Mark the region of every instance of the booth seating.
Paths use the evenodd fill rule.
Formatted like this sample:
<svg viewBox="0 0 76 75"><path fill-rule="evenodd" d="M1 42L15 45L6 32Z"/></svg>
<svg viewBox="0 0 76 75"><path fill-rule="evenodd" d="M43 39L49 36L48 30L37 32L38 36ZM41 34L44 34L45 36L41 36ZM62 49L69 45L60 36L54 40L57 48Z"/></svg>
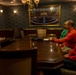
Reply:
<svg viewBox="0 0 76 75"><path fill-rule="evenodd" d="M15 28L13 29L8 29L0 30L0 37L12 38L16 38L14 39L19 38L23 38L29 36L36 37L37 35L37 29L46 30L43 32L46 32L46 36L50 36L48 37L53 36L57 36L55 37L60 38L60 35L63 29L61 28L25 28L27 29L19 28ZM20 31L21 31L21 32L20 33ZM44 36L45 36L45 35L44 34Z"/></svg>
<svg viewBox="0 0 76 75"><path fill-rule="evenodd" d="M36 37L36 32L37 34L36 29L31 29L33 28L29 29L24 29L24 33L26 37L28 36L31 37L29 36Z"/></svg>
<svg viewBox="0 0 76 75"><path fill-rule="evenodd" d="M14 36L14 29L8 29L10 30L4 29L6 30L0 30L0 37L11 38Z"/></svg>
<svg viewBox="0 0 76 75"><path fill-rule="evenodd" d="M62 68L60 70L60 75L76 75L76 71L66 69Z"/></svg>

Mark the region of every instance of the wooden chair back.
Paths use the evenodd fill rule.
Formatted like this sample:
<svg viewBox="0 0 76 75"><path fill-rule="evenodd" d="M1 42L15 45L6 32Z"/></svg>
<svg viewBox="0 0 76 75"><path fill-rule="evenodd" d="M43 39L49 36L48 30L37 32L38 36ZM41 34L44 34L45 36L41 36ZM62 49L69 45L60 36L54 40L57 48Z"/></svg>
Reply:
<svg viewBox="0 0 76 75"><path fill-rule="evenodd" d="M46 29L37 29L37 37L42 37L40 38L45 37L46 37Z"/></svg>

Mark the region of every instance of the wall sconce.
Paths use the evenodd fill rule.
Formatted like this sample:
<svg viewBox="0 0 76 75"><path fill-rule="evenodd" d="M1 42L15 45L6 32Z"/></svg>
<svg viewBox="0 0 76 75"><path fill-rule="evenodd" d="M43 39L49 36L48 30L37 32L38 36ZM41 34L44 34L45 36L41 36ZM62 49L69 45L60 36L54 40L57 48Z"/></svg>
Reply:
<svg viewBox="0 0 76 75"><path fill-rule="evenodd" d="M51 12L53 12L55 10L54 7L50 7Z"/></svg>
<svg viewBox="0 0 76 75"><path fill-rule="evenodd" d="M0 13L3 13L3 10L0 10Z"/></svg>
<svg viewBox="0 0 76 75"><path fill-rule="evenodd" d="M17 10L12 11L15 13L13 14L17 14Z"/></svg>
<svg viewBox="0 0 76 75"><path fill-rule="evenodd" d="M14 12L15 15L17 12L17 10L12 11Z"/></svg>

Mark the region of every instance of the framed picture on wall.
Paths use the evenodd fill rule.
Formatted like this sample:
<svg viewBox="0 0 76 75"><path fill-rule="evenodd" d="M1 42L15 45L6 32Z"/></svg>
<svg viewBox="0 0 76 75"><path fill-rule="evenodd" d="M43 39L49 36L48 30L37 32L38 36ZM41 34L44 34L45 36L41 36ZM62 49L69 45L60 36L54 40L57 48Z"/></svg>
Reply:
<svg viewBox="0 0 76 75"><path fill-rule="evenodd" d="M45 6L42 6L35 8L30 9L29 14L29 26L60 26L60 14L61 6L59 5L49 5Z"/></svg>

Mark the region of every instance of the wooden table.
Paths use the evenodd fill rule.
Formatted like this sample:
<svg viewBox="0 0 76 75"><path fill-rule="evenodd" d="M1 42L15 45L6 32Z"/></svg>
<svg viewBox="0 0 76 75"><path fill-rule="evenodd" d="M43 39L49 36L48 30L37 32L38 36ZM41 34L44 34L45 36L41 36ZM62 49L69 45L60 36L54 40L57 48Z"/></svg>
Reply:
<svg viewBox="0 0 76 75"><path fill-rule="evenodd" d="M26 38L28 39L21 40L23 39L17 40L13 43L9 45L4 47L5 48L0 49L0 51L17 51L29 49L33 47L37 47L38 51L37 49L37 68L40 69L56 69L62 66L63 64L64 57L63 56L62 52L61 52L59 44L48 41L39 40L37 41L32 41L31 38Z"/></svg>
<svg viewBox="0 0 76 75"><path fill-rule="evenodd" d="M39 40L41 41L34 41L32 42L35 48L37 45L38 50L37 51L37 68L42 69L56 69L62 66L63 64L64 57L63 56L62 52L61 52L59 44L57 43L52 42L48 41L43 41Z"/></svg>
<svg viewBox="0 0 76 75"><path fill-rule="evenodd" d="M29 44L30 44L29 40L28 43L27 43L26 39L25 41L23 40L18 40L15 42L16 41L12 41L8 39L9 40L6 39L2 41L1 40L0 44L3 45L0 49L0 75L36 75L37 73L37 67L36 69L37 65L36 67L37 63L37 49L35 48L31 48ZM6 42L6 46L5 44ZM26 42L27 44L26 46Z"/></svg>

